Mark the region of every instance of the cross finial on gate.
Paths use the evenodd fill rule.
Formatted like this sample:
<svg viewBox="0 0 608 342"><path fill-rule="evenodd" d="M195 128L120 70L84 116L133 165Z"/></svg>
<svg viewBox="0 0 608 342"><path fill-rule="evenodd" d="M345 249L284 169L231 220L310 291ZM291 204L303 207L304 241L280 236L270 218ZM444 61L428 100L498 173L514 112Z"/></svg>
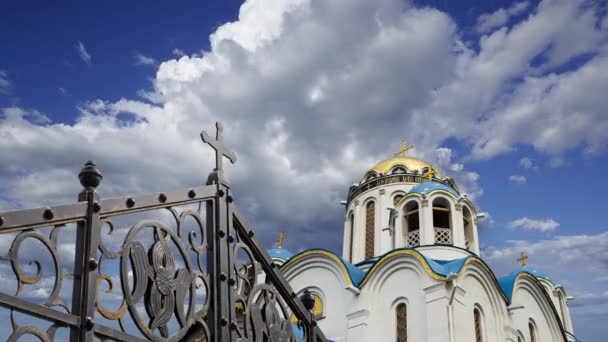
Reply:
<svg viewBox="0 0 608 342"><path fill-rule="evenodd" d="M529 256L527 255L523 252L521 252L520 256L521 257L516 260L519 262L521 262L523 268L527 266L527 260Z"/></svg>
<svg viewBox="0 0 608 342"><path fill-rule="evenodd" d="M223 172L222 164L223 166L223 157L227 158L234 164L237 160L236 156L234 152L228 150L224 144L223 137L223 127L220 122L216 122L216 137L215 139L210 136L204 131L201 132L201 137L203 141L211 146L215 150L216 158L216 165L215 170L219 173Z"/></svg>

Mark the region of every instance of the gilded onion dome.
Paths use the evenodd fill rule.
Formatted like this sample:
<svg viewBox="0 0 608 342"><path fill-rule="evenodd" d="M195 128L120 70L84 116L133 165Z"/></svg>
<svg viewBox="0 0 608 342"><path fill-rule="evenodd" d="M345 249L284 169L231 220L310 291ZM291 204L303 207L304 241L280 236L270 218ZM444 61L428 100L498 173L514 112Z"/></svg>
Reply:
<svg viewBox="0 0 608 342"><path fill-rule="evenodd" d="M370 169L366 174L370 172L374 172L378 174L390 174L392 170L402 167L409 173L416 173L421 174L425 173L429 170L434 169L435 171L435 176L439 178L443 178L439 171L432 165L422 160L415 158L407 156L397 156L384 160L380 162Z"/></svg>
<svg viewBox="0 0 608 342"><path fill-rule="evenodd" d="M363 192L378 186L382 186L397 183L415 183L438 182L448 186L455 190L456 194L460 192L457 185L452 178L444 176L435 166L425 161L410 156L406 156L407 151L414 147L410 144L408 145L404 139L399 151L393 156L378 163L364 173L363 177L356 183L351 186L347 198L348 202Z"/></svg>

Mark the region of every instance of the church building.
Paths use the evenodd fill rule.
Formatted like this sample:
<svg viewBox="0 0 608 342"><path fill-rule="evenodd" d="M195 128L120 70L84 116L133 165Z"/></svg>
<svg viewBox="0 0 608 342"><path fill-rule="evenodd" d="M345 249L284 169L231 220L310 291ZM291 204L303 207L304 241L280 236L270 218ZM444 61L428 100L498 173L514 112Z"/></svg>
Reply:
<svg viewBox="0 0 608 342"><path fill-rule="evenodd" d="M478 228L478 212L474 204L459 188L455 181L427 162L405 155L410 147L404 143L400 152L372 167L348 190L344 220L342 256L326 250L307 250L294 255L280 246L268 251L296 293L308 289L316 299L313 313L318 324L329 340L355 342L372 341L423 342L527 342L576 341L568 308L568 299L564 288L539 271L525 267L526 256L522 254L522 267L506 275L496 276L480 255Z"/></svg>

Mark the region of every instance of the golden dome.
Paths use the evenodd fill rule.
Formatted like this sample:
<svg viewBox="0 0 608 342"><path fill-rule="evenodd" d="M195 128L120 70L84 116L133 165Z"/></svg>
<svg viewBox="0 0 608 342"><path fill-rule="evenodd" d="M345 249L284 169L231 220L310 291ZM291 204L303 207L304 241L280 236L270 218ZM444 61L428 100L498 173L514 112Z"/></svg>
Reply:
<svg viewBox="0 0 608 342"><path fill-rule="evenodd" d="M368 176L372 173L374 178L381 175L386 175L394 173L400 173L424 175L432 178L433 177L443 179L445 178L434 166L422 160L412 157L406 156L407 151L413 148L413 145L407 144L406 139L402 141L401 149L395 153L393 157L384 160L375 165L375 166L366 172L361 181L361 183L369 180ZM400 167L406 170L396 170Z"/></svg>
<svg viewBox="0 0 608 342"><path fill-rule="evenodd" d="M367 173L372 172L388 174L390 170L397 166L402 166L406 168L408 172L418 171L418 173L422 173L422 169L426 168L431 169L432 165L424 161L412 157L404 156L396 156L391 158L381 161L368 171ZM441 176L437 170L437 176Z"/></svg>

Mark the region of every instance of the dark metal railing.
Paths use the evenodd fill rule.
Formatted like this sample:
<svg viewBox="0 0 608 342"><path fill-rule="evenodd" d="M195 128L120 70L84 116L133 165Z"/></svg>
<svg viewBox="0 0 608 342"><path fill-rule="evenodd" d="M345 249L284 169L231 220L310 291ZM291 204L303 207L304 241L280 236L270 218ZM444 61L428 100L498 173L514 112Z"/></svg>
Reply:
<svg viewBox="0 0 608 342"><path fill-rule="evenodd" d="M35 337L42 341L67 340L74 341L110 340L121 341L296 341L301 333L306 341L325 341L310 312L306 309L255 238L253 231L235 206L229 183L222 173L221 160L226 155L232 162L237 158L224 148L221 136L220 124L215 140L204 134L202 139L216 149L216 168L209 177L207 185L170 192L101 199L96 191L103 177L93 162L87 162L79 175L82 190L77 203L57 206L0 213L0 243L9 243L9 250L0 252L0 279L13 278L13 286L0 285L0 304L11 323L11 328L0 332L0 336L10 341Z"/></svg>

